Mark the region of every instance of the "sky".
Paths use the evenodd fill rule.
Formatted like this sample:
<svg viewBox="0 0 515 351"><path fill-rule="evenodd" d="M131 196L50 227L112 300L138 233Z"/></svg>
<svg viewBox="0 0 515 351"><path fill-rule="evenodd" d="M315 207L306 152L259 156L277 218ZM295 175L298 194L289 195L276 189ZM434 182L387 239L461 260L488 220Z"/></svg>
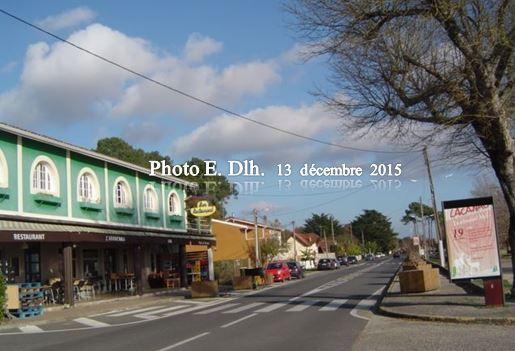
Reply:
<svg viewBox="0 0 515 351"><path fill-rule="evenodd" d="M48 2L3 0L1 8L85 48L142 74L242 115L302 135L350 147L389 152L365 152L329 146L302 139L242 120L176 94L113 66L0 14L1 49L0 54L0 120L83 147L93 148L99 138L115 136L123 138L135 146L169 155L176 163L195 157L217 160L220 171L226 175L228 160L253 160L265 175L261 177L229 177L241 194L227 204L228 214L249 218L254 207L270 219L279 219L284 225L301 224L313 213L331 213L342 223L348 223L365 209L376 209L391 218L394 229L402 236L411 235L411 227L403 225L400 220L408 204L421 198L427 205L430 201L427 177L421 152L389 153L403 149L376 131L363 135L347 130L338 117L319 101L313 92L318 89L331 92L327 59L322 57L306 60L306 48L291 26L293 21L278 1L155 1L151 2L103 1L56 1ZM478 170L464 170L449 164L436 163L434 173L437 201L468 198ZM344 163L348 166L361 166L365 174L360 177L302 177L299 173L303 165L338 166ZM401 176L370 177L371 163L402 164ZM288 177L278 175L278 164L291 164L292 174Z"/></svg>

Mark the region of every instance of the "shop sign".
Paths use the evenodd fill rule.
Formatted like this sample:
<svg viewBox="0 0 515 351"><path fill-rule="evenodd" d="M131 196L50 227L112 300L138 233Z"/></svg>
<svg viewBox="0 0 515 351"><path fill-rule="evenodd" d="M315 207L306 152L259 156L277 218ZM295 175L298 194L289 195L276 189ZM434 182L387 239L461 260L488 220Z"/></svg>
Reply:
<svg viewBox="0 0 515 351"><path fill-rule="evenodd" d="M20 241L44 241L45 239L45 234L41 233L13 233L13 240Z"/></svg>
<svg viewBox="0 0 515 351"><path fill-rule="evenodd" d="M110 242L125 242L126 240L126 238L122 236L108 235L106 235L105 240L105 241Z"/></svg>
<svg viewBox="0 0 515 351"><path fill-rule="evenodd" d="M478 198L443 202L446 238L451 279L468 279L501 276L501 273L494 211L492 197L488 198Z"/></svg>
<svg viewBox="0 0 515 351"><path fill-rule="evenodd" d="M199 240L198 242L197 240L197 245L203 245L207 246L211 245L211 242L207 241L205 241Z"/></svg>
<svg viewBox="0 0 515 351"><path fill-rule="evenodd" d="M216 208L214 205L210 205L208 201L199 201L196 206L190 209L190 212L193 216L198 217L206 217L211 215L216 212Z"/></svg>

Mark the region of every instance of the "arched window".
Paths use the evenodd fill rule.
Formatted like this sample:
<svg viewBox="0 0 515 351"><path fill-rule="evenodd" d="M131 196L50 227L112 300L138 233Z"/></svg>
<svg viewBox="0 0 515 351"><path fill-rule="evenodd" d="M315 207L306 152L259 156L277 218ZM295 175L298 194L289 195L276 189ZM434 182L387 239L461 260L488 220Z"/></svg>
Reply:
<svg viewBox="0 0 515 351"><path fill-rule="evenodd" d="M170 215L180 215L181 212L180 207L179 199L177 193L173 192L172 191L169 195L168 200L168 211Z"/></svg>
<svg viewBox="0 0 515 351"><path fill-rule="evenodd" d="M51 160L51 159L45 156L40 156L33 162L33 166L31 170L31 181L32 179L31 188L31 193L45 193L50 194L55 196L59 196L59 177L55 165Z"/></svg>
<svg viewBox="0 0 515 351"><path fill-rule="evenodd" d="M0 188L7 188L8 186L8 166L3 152L0 148Z"/></svg>
<svg viewBox="0 0 515 351"><path fill-rule="evenodd" d="M157 194L155 190L151 185L147 185L145 188L143 197L144 203L144 211L151 212L158 212L158 199Z"/></svg>
<svg viewBox="0 0 515 351"><path fill-rule="evenodd" d="M120 178L115 181L114 196L114 201L115 207L131 208L132 204L132 200L130 188L126 180Z"/></svg>
<svg viewBox="0 0 515 351"><path fill-rule="evenodd" d="M93 202L98 203L100 200L100 188L98 180L95 174L92 170L88 168L83 168L79 174L78 181L78 197L79 201L88 202Z"/></svg>

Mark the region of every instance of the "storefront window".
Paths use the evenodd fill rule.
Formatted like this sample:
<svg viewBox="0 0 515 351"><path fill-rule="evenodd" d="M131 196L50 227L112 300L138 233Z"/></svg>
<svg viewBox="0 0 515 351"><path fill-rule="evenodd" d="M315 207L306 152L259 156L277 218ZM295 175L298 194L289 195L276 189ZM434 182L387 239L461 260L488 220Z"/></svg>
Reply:
<svg viewBox="0 0 515 351"><path fill-rule="evenodd" d="M98 250L89 249L85 249L84 251L83 249L83 269L84 277L88 278L93 277L98 277L99 267L99 265Z"/></svg>

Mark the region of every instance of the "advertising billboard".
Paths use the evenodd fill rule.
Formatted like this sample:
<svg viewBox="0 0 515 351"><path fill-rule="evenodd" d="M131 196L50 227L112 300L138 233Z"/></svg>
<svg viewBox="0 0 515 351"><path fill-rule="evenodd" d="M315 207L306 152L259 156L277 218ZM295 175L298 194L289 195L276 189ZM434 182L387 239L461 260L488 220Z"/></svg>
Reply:
<svg viewBox="0 0 515 351"><path fill-rule="evenodd" d="M491 197L487 197L443 202L445 227L449 267L450 280L492 277L500 276L501 272L493 204Z"/></svg>

